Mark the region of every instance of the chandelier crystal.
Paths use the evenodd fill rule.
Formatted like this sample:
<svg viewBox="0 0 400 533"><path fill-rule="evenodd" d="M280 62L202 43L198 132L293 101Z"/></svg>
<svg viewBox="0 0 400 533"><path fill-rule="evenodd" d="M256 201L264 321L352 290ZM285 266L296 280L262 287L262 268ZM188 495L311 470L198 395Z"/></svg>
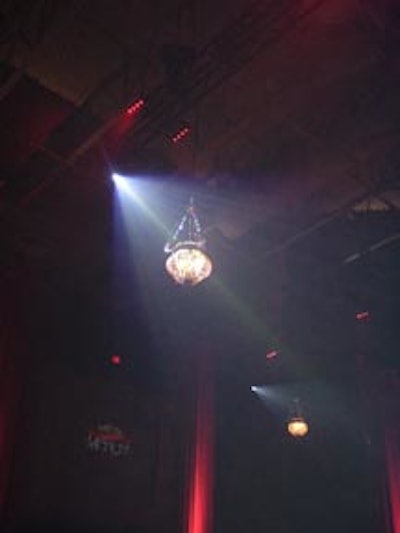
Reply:
<svg viewBox="0 0 400 533"><path fill-rule="evenodd" d="M165 262L165 267L170 276L179 284L195 286L205 280L211 275L213 268L211 259L205 251L205 240L199 220L194 209L193 200L190 203L170 240L166 244L164 249L168 256Z"/></svg>

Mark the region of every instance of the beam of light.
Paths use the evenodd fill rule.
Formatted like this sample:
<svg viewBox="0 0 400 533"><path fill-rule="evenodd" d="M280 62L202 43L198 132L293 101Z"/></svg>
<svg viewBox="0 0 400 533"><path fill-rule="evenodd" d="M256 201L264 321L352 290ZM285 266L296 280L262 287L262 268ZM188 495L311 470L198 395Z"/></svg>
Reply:
<svg viewBox="0 0 400 533"><path fill-rule="evenodd" d="M150 319L152 306L151 299L154 299L155 285L153 281L154 276L163 271L161 264L158 272L153 271L157 264L154 257L157 253L157 261L163 262L163 248L167 239L168 231L162 220L164 209L160 202L160 192L158 187L147 179L138 177L132 178L115 173L111 176L114 184L114 197L113 208L114 212L113 229L114 263L114 272L113 283L116 299L122 301L127 305L136 300L141 302L143 319L152 324L151 328L157 329L157 325L152 323ZM121 327L115 325L116 330Z"/></svg>
<svg viewBox="0 0 400 533"><path fill-rule="evenodd" d="M253 385L251 388L252 392L256 393L260 398L264 398L269 399L275 398L276 399L280 397L287 396L287 394L285 395L282 390L275 385Z"/></svg>
<svg viewBox="0 0 400 533"><path fill-rule="evenodd" d="M288 407L293 399L293 394L292 387L280 384L275 384L271 385L255 385L251 386L251 390L264 405L271 412L278 416L280 416L287 411Z"/></svg>
<svg viewBox="0 0 400 533"><path fill-rule="evenodd" d="M218 291L225 302L235 314L243 325L243 326L247 328L255 340L263 344L267 341L270 344L278 345L279 343L272 333L268 328L264 319L260 318L260 315L249 306L241 297L236 294L219 279L215 277L210 279L216 291Z"/></svg>
<svg viewBox="0 0 400 533"><path fill-rule="evenodd" d="M129 193L129 189L127 179L119 174L117 173L113 173L112 176L112 180L118 189L125 192Z"/></svg>
<svg viewBox="0 0 400 533"><path fill-rule="evenodd" d="M188 518L187 533L210 533L212 529L213 507L213 474L214 432L214 370L212 366L210 354L197 354L204 357L199 357L196 372L197 383L196 398L196 412L195 419L193 459L189 483Z"/></svg>
<svg viewBox="0 0 400 533"><path fill-rule="evenodd" d="M156 213L143 198L139 191L141 187L140 184L140 180L123 176L117 173L112 173L112 179L115 184L120 197L121 197L121 204L123 204L124 197L130 199L162 233L166 237L168 238L169 230ZM133 208L131 204L129 207L131 209L127 209L127 206L121 205L125 216L128 216L128 211Z"/></svg>

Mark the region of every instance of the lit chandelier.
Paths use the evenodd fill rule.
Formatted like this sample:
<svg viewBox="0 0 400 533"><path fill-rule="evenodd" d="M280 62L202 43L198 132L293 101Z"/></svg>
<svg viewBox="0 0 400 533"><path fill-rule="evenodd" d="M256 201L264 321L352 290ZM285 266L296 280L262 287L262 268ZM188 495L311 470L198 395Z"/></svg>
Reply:
<svg viewBox="0 0 400 533"><path fill-rule="evenodd" d="M301 413L300 404L299 399L294 399L294 411L293 416L289 420L287 424L287 429L290 435L296 438L300 438L304 437L308 434L309 430L309 426L307 422Z"/></svg>
<svg viewBox="0 0 400 533"><path fill-rule="evenodd" d="M298 417L292 417L289 421L287 427L288 432L294 437L299 438L306 436L309 431L309 427L308 424L304 418L300 416L296 416Z"/></svg>
<svg viewBox="0 0 400 533"><path fill-rule="evenodd" d="M170 240L166 244L164 250L168 255L165 264L166 270L170 275L178 284L195 286L210 276L213 268L212 261L205 251L205 239L191 198L190 203Z"/></svg>

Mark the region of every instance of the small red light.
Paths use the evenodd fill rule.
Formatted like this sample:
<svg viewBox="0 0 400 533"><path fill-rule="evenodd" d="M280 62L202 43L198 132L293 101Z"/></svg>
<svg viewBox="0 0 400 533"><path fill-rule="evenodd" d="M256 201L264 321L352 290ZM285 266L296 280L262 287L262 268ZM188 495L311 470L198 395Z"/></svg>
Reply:
<svg viewBox="0 0 400 533"><path fill-rule="evenodd" d="M366 321L370 320L371 316L369 312L370 311L364 311L360 312L357 312L356 315L356 320L359 321Z"/></svg>
<svg viewBox="0 0 400 533"><path fill-rule="evenodd" d="M110 361L113 365L118 366L121 364L121 356L117 354L115 354L111 356Z"/></svg>
<svg viewBox="0 0 400 533"><path fill-rule="evenodd" d="M265 357L266 357L267 360L271 360L276 358L278 355L278 351L276 350L272 350L268 352L267 352Z"/></svg>

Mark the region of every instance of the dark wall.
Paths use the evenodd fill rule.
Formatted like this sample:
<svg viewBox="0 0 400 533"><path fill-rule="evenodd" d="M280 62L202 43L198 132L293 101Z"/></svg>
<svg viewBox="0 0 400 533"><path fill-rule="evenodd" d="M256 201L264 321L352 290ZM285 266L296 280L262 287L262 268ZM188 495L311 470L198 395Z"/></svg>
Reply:
<svg viewBox="0 0 400 533"><path fill-rule="evenodd" d="M185 422L175 393L156 386L146 378L152 374L152 356L137 323L126 329L123 342L113 344L107 326L110 322L110 313L95 298L61 290L51 293L41 289L31 293L29 326L24 332L29 347L23 371L22 411L19 418L18 435L9 501L9 523L11 530L74 531L159 531L176 531L182 516L182 479L184 467ZM118 428L131 443L130 454L118 456L89 449L87 439L90 432L105 424ZM115 344L121 348L121 365L115 367L110 360Z"/></svg>
<svg viewBox="0 0 400 533"><path fill-rule="evenodd" d="M19 527L37 525L69 531L85 528L96 530L117 531L126 527L134 527L144 531L151 531L162 522L169 520L165 527L166 531L179 520L179 473L183 470L179 451L182 443L172 406L162 400L139 390L131 383L111 377L80 377L67 369L50 367L47 372L36 379L28 393L24 419L14 482L14 519ZM89 449L88 442L89 431L98 431L101 424L109 424L121 430L131 442L129 455L116 456L107 451Z"/></svg>

